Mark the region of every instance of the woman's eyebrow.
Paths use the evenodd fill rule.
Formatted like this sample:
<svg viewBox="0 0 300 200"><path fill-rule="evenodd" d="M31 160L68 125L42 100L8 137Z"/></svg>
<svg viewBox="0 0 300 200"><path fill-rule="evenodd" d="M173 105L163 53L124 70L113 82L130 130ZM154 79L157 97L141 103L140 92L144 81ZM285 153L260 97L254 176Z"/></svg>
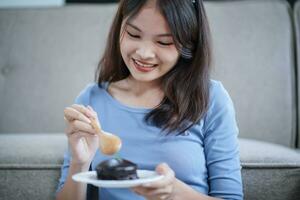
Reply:
<svg viewBox="0 0 300 200"><path fill-rule="evenodd" d="M126 23L126 24L140 32L142 32L142 30L136 26L132 24L129 22ZM159 34L156 36L161 37L172 37L172 34L170 33L165 33L163 34Z"/></svg>
<svg viewBox="0 0 300 200"><path fill-rule="evenodd" d="M125 23L130 26L140 32L142 32L141 29L140 29L136 26L132 24L129 22Z"/></svg>

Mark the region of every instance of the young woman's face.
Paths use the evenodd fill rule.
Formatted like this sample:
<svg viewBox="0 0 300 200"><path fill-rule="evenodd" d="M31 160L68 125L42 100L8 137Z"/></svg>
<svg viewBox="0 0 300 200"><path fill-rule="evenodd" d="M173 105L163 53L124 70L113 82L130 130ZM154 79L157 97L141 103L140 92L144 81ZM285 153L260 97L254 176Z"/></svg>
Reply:
<svg viewBox="0 0 300 200"><path fill-rule="evenodd" d="M132 20L128 20L127 22L123 22L121 33L122 33L120 40L120 48L122 57L130 72L132 77L136 80L146 82L157 80L173 68L179 57L179 53L174 44L172 36L166 21L154 4L155 3L147 3Z"/></svg>

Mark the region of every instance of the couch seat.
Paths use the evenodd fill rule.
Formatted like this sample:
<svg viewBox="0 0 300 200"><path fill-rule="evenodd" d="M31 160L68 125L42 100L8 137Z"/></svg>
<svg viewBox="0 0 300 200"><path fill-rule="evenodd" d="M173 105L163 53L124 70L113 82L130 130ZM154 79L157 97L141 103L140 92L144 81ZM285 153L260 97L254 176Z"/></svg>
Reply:
<svg viewBox="0 0 300 200"><path fill-rule="evenodd" d="M62 133L36 133L16 134L8 133L6 134L0 134L0 196L4 199L24 200L39 199L54 199L54 195L60 174L60 169L63 158L63 154L67 147L67 137ZM300 199L300 151L279 145L249 139L239 138L241 155L242 173L245 199L254 200L259 198L260 200L264 199L281 200L293 200Z"/></svg>

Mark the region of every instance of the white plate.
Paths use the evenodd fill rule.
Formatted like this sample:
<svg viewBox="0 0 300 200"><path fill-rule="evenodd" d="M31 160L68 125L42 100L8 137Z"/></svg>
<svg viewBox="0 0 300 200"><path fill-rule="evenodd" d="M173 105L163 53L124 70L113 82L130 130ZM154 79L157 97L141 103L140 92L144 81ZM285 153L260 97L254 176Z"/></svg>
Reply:
<svg viewBox="0 0 300 200"><path fill-rule="evenodd" d="M137 170L137 174L139 178L134 180L101 180L97 179L97 176L96 171L90 171L86 172L78 173L72 176L72 179L76 181L91 184L98 187L115 188L128 188L140 185L141 184L147 183L159 180L163 178L163 175L158 175L155 171L143 170Z"/></svg>

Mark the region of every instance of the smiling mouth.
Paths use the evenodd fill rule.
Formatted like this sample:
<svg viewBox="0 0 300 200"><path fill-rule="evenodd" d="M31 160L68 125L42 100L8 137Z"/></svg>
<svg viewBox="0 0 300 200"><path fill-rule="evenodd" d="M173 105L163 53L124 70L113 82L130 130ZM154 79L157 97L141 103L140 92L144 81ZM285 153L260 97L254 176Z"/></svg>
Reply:
<svg viewBox="0 0 300 200"><path fill-rule="evenodd" d="M132 58L133 62L134 65L136 70L143 73L149 72L153 71L156 67L157 66L158 66L157 64L153 64L145 63L139 61Z"/></svg>
<svg viewBox="0 0 300 200"><path fill-rule="evenodd" d="M142 67L153 67L157 66L157 64L145 63L137 60L133 58L133 60L132 58L133 62Z"/></svg>

